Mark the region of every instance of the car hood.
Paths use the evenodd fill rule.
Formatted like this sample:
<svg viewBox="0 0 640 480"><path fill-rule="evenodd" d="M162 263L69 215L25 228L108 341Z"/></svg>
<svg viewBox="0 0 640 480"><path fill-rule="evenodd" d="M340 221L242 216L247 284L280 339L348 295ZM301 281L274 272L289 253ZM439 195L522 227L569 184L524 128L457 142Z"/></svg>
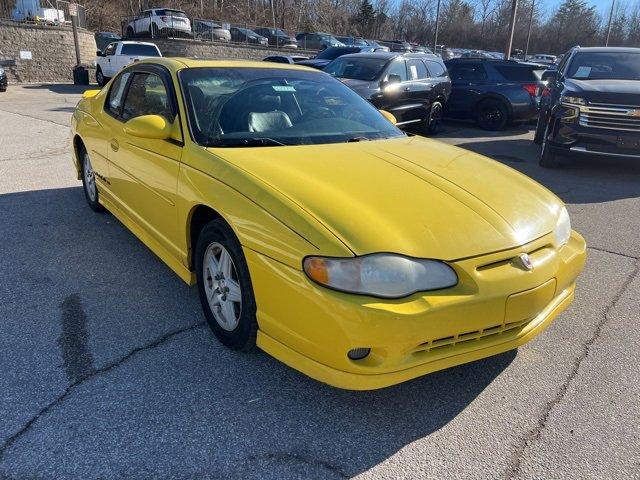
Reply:
<svg viewBox="0 0 640 480"><path fill-rule="evenodd" d="M321 69L328 65L331 61L330 60L320 59L309 59L307 60L303 60L296 63L299 65L309 66L314 68Z"/></svg>
<svg viewBox="0 0 640 480"><path fill-rule="evenodd" d="M626 80L588 80L568 79L564 82L566 90L581 94L588 100L600 103L607 103L629 105L640 105L640 81Z"/></svg>
<svg viewBox="0 0 640 480"><path fill-rule="evenodd" d="M214 149L215 153L280 192L328 229L356 255L378 252L394 252L416 257L452 260L485 254L522 245L552 231L562 203L556 196L529 178L499 163L470 152L435 141L418 137L404 137L397 139L352 143L306 146Z"/></svg>

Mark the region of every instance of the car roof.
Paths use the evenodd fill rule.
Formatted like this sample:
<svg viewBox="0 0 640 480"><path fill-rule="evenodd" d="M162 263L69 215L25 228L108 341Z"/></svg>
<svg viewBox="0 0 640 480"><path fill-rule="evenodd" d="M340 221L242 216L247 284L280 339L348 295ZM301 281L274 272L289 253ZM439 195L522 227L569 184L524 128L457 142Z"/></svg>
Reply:
<svg viewBox="0 0 640 480"><path fill-rule="evenodd" d="M640 53L640 48L626 47L578 47L578 51L582 52L605 53Z"/></svg>
<svg viewBox="0 0 640 480"><path fill-rule="evenodd" d="M149 42L131 41L120 41L111 43L120 43L124 45L128 45L132 44L139 45L144 45L157 47L157 45L153 43Z"/></svg>
<svg viewBox="0 0 640 480"><path fill-rule="evenodd" d="M396 52L376 51L374 52L367 52L355 53L341 56L337 58L348 57L367 58L386 59L390 60L397 57L401 57L409 59L414 58L439 59L439 57L434 54L424 53L410 53Z"/></svg>
<svg viewBox="0 0 640 480"><path fill-rule="evenodd" d="M293 70L312 72L323 74L322 72L316 69L299 65L271 63L262 61L244 60L208 59L180 58L178 57L153 57L155 58L146 59L136 63L136 65L151 63L167 67L169 69L175 71L187 68L219 67L230 68L263 68Z"/></svg>

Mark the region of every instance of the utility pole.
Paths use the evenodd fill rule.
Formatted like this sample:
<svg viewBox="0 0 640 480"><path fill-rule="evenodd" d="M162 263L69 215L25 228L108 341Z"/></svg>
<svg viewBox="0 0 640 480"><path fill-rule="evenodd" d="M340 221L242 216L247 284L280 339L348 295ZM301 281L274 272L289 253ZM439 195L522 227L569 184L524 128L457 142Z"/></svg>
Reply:
<svg viewBox="0 0 640 480"><path fill-rule="evenodd" d="M525 59L526 60L528 53L529 47L532 28L532 24L535 6L535 0L532 0L531 10L530 15L529 23L528 32L525 51L524 55Z"/></svg>
<svg viewBox="0 0 640 480"><path fill-rule="evenodd" d="M612 2L610 14L608 24L605 46L608 46L610 38L611 30L612 26L612 22L615 4L615 0L612 0Z"/></svg>
<svg viewBox="0 0 640 480"><path fill-rule="evenodd" d="M435 22L435 26L434 45L433 52L436 53L437 49L438 34L439 26L439 18L440 10L441 0L438 0L437 5L436 18Z"/></svg>
<svg viewBox="0 0 640 480"><path fill-rule="evenodd" d="M504 56L505 60L509 60L511 56L511 53L515 28L516 17L517 15L518 0L512 0L512 7L510 23L509 34L508 40L506 46L505 54Z"/></svg>

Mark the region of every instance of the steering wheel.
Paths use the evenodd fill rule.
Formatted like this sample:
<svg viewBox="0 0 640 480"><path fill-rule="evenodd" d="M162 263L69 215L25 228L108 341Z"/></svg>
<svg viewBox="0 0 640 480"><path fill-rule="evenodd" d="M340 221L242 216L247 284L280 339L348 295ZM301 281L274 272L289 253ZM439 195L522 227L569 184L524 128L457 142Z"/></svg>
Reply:
<svg viewBox="0 0 640 480"><path fill-rule="evenodd" d="M337 114L330 109L326 107L314 107L303 114L300 118L302 121L321 120L319 119L335 118Z"/></svg>

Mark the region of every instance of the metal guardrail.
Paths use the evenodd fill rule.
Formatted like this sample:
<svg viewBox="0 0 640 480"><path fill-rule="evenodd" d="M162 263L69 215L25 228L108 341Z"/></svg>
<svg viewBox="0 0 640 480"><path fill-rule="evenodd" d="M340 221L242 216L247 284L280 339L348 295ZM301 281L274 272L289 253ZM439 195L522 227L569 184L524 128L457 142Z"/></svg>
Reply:
<svg viewBox="0 0 640 480"><path fill-rule="evenodd" d="M0 0L0 19L25 24L30 24L42 26L71 27L71 18L70 5L74 4L77 12L78 26L85 29L87 25L86 8L82 5L64 0L42 0L38 1L8 0Z"/></svg>

